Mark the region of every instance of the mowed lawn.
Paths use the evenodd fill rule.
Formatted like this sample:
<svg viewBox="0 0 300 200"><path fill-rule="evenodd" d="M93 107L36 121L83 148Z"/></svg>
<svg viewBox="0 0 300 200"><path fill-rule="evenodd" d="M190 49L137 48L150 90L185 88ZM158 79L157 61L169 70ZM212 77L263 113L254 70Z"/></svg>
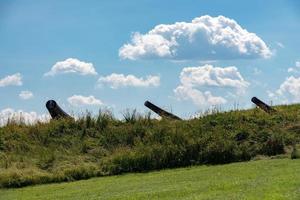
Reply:
<svg viewBox="0 0 300 200"><path fill-rule="evenodd" d="M96 178L68 183L41 185L28 187L17 189L4 189L0 190L0 200L6 200L17 199L21 200L48 199L129 199L218 199L268 199L272 200L277 199L300 199L300 160L280 159L264 160L213 166L204 166L184 168L169 170L164 170L156 172L129 174L116 176Z"/></svg>

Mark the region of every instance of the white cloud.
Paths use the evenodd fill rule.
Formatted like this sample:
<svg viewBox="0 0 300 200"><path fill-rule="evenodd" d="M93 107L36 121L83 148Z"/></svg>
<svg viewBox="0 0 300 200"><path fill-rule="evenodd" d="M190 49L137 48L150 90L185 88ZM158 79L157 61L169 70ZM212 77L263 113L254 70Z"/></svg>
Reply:
<svg viewBox="0 0 300 200"><path fill-rule="evenodd" d="M35 112L25 112L21 110L15 111L16 110L9 108L7 108L0 111L0 126L2 126L6 125L8 121L12 121L18 123L33 124L39 122L47 122L51 119L50 115L46 114L44 114L40 115Z"/></svg>
<svg viewBox="0 0 300 200"><path fill-rule="evenodd" d="M223 97L213 96L210 91L203 92L197 89L191 88L193 87L188 87L181 85L174 90L174 91L176 95L179 99L186 100L192 100L193 103L199 107L207 105L214 105L225 104L227 101Z"/></svg>
<svg viewBox="0 0 300 200"><path fill-rule="evenodd" d="M34 97L33 93L30 91L21 91L19 95L20 98L24 100L26 100L30 99Z"/></svg>
<svg viewBox="0 0 300 200"><path fill-rule="evenodd" d="M300 71L300 61L296 61L295 66L295 67L288 68L288 72L291 73L299 73Z"/></svg>
<svg viewBox="0 0 300 200"><path fill-rule="evenodd" d="M81 75L97 75L97 73L92 63L87 63L74 58L68 58L68 59L58 62L52 67L50 71L44 74L46 76L53 76L57 74L73 73L77 73Z"/></svg>
<svg viewBox="0 0 300 200"><path fill-rule="evenodd" d="M213 95L210 90L213 89L215 92L217 88L229 89L233 89L239 94L244 94L245 90L250 84L242 77L237 68L232 66L223 68L219 67L214 67L211 65L205 65L198 67L187 67L183 69L180 75L180 80L181 84L174 90L176 97L180 100L192 100L193 103L198 106L217 105L226 103L227 101L225 98L218 96Z"/></svg>
<svg viewBox="0 0 300 200"><path fill-rule="evenodd" d="M100 86L104 84L110 85L111 88L116 89L122 87L149 87L151 86L156 87L160 85L160 77L158 76L148 76L145 78L140 78L136 77L133 75L129 75L125 76L124 74L116 74L114 73L110 75L105 77L100 77L98 80L98 85Z"/></svg>
<svg viewBox="0 0 300 200"><path fill-rule="evenodd" d="M213 17L206 15L194 19L190 22L177 22L174 24L160 24L155 27L146 34L137 33L133 33L131 42L122 46L119 50L119 56L124 59L132 59L130 60L141 59L162 58L183 60L192 59L200 59L204 60L225 59L254 58L267 58L271 56L272 52L261 38L260 38L254 33L249 32L241 27L236 21L223 16Z"/></svg>
<svg viewBox="0 0 300 200"><path fill-rule="evenodd" d="M194 87L195 86L206 86L229 87L242 89L245 88L249 85L249 83L245 81L241 75L236 67L232 66L227 67L223 68L219 67L214 67L208 64L203 66L197 67L187 67L183 69L180 75L180 79L182 84L188 86Z"/></svg>
<svg viewBox="0 0 300 200"><path fill-rule="evenodd" d="M0 87L4 87L12 85L17 86L21 86L23 84L22 81L22 77L20 73L15 73L17 74L9 75L1 79L0 80Z"/></svg>
<svg viewBox="0 0 300 200"><path fill-rule="evenodd" d="M267 90L268 97L271 98L275 98L276 96L277 95L273 92L269 90Z"/></svg>
<svg viewBox="0 0 300 200"><path fill-rule="evenodd" d="M280 96L280 97L284 97L285 99L289 99L287 98L290 97L292 98L292 102L299 102L300 100L300 77L297 77L291 76L287 78L286 79L282 84L281 84L279 88L276 92L276 94Z"/></svg>
<svg viewBox="0 0 300 200"><path fill-rule="evenodd" d="M97 99L93 96L86 96L78 95L74 95L68 98L68 102L73 106L77 106L78 108L78 106L89 105L93 105L98 106L103 105L102 101L98 99Z"/></svg>
<svg viewBox="0 0 300 200"><path fill-rule="evenodd" d="M280 42L276 42L276 45L280 47L281 48L285 48L285 46Z"/></svg>

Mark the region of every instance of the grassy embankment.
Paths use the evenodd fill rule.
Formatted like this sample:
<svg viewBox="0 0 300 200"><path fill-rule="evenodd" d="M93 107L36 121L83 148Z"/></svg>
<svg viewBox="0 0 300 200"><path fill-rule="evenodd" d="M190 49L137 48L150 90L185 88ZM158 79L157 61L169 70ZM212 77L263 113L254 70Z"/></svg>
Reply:
<svg viewBox="0 0 300 200"><path fill-rule="evenodd" d="M278 113L274 115L269 115L257 109L216 113L192 120L184 121L153 120L147 117L140 117L134 114L126 116L126 120L121 121L116 119L110 114L102 112L97 118L92 118L88 115L84 118L77 121L67 120L52 121L48 123L29 126L11 123L4 127L0 127L0 187L18 187L35 184L70 181L99 176L121 174L127 172L143 172L153 170L205 164L218 164L250 160L259 155L272 155L283 154L288 147L300 141L300 105L277 106Z"/></svg>

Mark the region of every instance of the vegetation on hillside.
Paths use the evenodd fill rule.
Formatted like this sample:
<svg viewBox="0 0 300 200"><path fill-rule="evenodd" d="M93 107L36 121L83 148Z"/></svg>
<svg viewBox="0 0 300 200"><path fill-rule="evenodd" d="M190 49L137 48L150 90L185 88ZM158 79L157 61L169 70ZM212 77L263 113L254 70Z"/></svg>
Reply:
<svg viewBox="0 0 300 200"><path fill-rule="evenodd" d="M250 160L258 155L265 155L270 156L284 153L286 147L298 143L300 138L300 105L277 106L278 113L274 115L269 115L258 109L240 111L218 112L192 120L182 121L162 120L158 121L146 116L142 117L134 112L125 114L125 120L117 120L109 112L100 112L97 117L86 116L75 121L69 119L53 120L49 123L40 123L33 125L10 123L6 126L0 128L0 187L18 187L35 184L78 180L97 176L112 175L128 172L142 172L152 170L202 164L216 164Z"/></svg>

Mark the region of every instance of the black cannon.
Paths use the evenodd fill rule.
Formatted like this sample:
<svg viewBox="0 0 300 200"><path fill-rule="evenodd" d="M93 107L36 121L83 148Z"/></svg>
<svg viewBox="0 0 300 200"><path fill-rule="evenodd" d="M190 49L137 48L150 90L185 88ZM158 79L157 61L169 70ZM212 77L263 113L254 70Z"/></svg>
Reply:
<svg viewBox="0 0 300 200"><path fill-rule="evenodd" d="M183 120L177 116L162 109L148 101L147 100L144 104L144 105L157 114L163 118L167 118L177 120Z"/></svg>
<svg viewBox="0 0 300 200"><path fill-rule="evenodd" d="M73 118L69 115L59 107L59 105L53 100L48 100L46 104L46 108L47 108L52 118L52 119L67 118Z"/></svg>
<svg viewBox="0 0 300 200"><path fill-rule="evenodd" d="M268 105L256 97L254 97L250 100L260 108L266 112L270 114L274 113L275 111L272 107Z"/></svg>

